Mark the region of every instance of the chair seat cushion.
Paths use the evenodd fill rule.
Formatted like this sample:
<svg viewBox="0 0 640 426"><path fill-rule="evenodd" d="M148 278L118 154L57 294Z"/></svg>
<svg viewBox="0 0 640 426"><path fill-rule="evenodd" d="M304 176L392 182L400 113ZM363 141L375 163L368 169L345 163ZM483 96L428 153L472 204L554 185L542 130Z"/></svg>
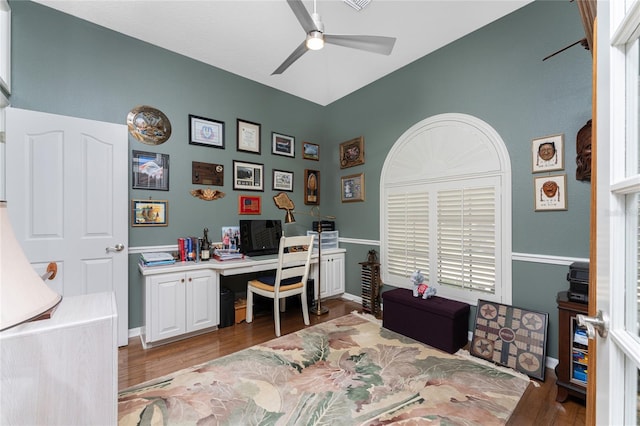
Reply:
<svg viewBox="0 0 640 426"><path fill-rule="evenodd" d="M292 277L285 279L281 281L281 286L283 286L298 283L302 280L302 276L298 276L296 277ZM276 277L272 275L273 276L268 276L258 277L257 280L263 283L272 286L276 285L275 284L275 279Z"/></svg>
<svg viewBox="0 0 640 426"><path fill-rule="evenodd" d="M249 285L268 291L273 291L275 283L275 276L266 276L264 277L259 277L258 279L249 281ZM293 289L302 287L301 276L297 277L293 277L285 279L281 281L280 290L282 292Z"/></svg>

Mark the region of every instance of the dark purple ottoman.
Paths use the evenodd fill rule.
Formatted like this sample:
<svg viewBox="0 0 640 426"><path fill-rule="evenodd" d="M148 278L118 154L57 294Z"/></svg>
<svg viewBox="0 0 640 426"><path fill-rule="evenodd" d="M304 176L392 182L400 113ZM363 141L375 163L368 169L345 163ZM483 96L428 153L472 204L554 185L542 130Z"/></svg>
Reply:
<svg viewBox="0 0 640 426"><path fill-rule="evenodd" d="M398 288L383 293L383 327L447 352L454 353L468 343L468 321L470 306L466 303L450 300L436 296L426 299L413 297L412 290Z"/></svg>

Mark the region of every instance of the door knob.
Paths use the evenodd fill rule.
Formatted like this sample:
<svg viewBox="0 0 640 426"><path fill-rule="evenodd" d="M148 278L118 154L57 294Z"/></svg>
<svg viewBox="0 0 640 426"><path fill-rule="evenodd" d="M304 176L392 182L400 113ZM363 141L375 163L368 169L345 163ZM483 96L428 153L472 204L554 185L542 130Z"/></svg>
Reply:
<svg viewBox="0 0 640 426"><path fill-rule="evenodd" d="M119 243L114 246L116 247L108 247L106 248L106 252L112 251L116 252L119 252L123 250L125 246L123 244Z"/></svg>
<svg viewBox="0 0 640 426"><path fill-rule="evenodd" d="M581 314L579 314L576 316L578 324L587 328L587 335L589 339L594 339L596 332L604 339L607 335L608 325L603 316L602 311L599 310L596 315L596 317L591 317Z"/></svg>

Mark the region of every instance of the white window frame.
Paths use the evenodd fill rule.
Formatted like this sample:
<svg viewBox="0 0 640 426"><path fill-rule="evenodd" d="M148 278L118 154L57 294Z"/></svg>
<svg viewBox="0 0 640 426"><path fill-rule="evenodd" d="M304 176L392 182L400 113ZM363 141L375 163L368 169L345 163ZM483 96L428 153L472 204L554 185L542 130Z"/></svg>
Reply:
<svg viewBox="0 0 640 426"><path fill-rule="evenodd" d="M506 146L496 131L486 123L473 116L462 114L442 114L425 119L408 129L396 142L388 154L381 173L380 190L380 223L382 282L393 286L412 289L410 275L419 268L430 285L435 285L440 296L476 305L478 298L511 305L512 297L511 243L511 166ZM494 292L478 291L468 286L441 285L437 282L438 268L438 240L437 203L438 191L478 187L493 188L495 198L493 206L495 225L495 277ZM403 221L414 225L403 234L400 225ZM421 241L417 244L412 244L414 237ZM403 249L402 237L408 240ZM421 205L414 206L415 200L420 200ZM403 199L406 195L407 204L403 206ZM403 265L402 255L407 260ZM490 272L484 279L491 278Z"/></svg>

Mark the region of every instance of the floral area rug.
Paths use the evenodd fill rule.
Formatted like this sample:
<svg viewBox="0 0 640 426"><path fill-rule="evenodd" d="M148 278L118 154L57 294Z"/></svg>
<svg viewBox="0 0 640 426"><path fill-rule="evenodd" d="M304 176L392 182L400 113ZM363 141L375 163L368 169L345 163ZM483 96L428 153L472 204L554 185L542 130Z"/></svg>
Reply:
<svg viewBox="0 0 640 426"><path fill-rule="evenodd" d="M126 389L119 394L118 413L119 425L359 425L412 424L481 425L505 424L529 384L529 380L524 375L502 371L455 354L446 353L381 327L379 323L359 314L353 313L205 363Z"/></svg>

